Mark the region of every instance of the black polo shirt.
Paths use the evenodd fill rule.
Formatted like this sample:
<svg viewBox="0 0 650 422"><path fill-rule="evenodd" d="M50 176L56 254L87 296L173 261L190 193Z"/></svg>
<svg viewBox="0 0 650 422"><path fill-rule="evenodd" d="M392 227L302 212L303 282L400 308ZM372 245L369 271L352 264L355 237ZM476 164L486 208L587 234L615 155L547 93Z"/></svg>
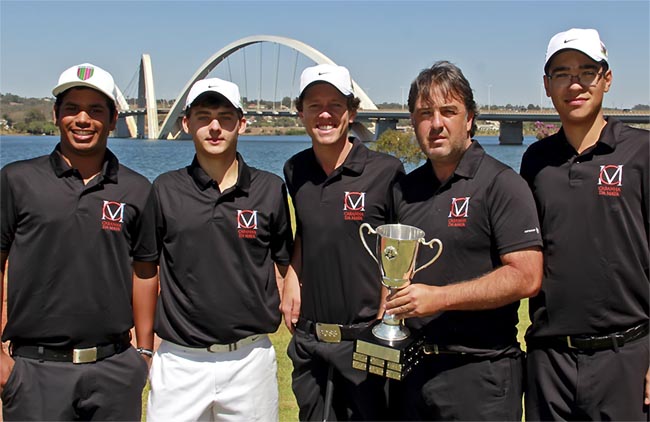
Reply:
<svg viewBox="0 0 650 422"><path fill-rule="evenodd" d="M487 154L475 139L462 157L452 176L442 184L437 180L430 160L406 176L395 186L395 199L399 223L418 227L425 231L425 239L439 238L443 244L443 251L437 262L414 275L413 282L442 286L477 278L501 266L500 255L542 244L534 201L525 181L512 169ZM510 349L516 342L517 313L519 301L496 309L477 311L448 311L424 318L410 318L405 321L407 325L416 329L422 328L437 343L451 345L461 351L487 355ZM417 268L430 260L436 251L436 245L433 249L421 246L417 260Z"/></svg>
<svg viewBox="0 0 650 422"><path fill-rule="evenodd" d="M528 181L537 202L545 248L545 272L541 293L530 301L530 311L533 324L529 333L533 336L565 335L606 333L631 327L649 319L649 276L649 233L650 137L648 131L632 128L613 118L609 118L596 144L580 154L569 144L562 129L556 134L532 144L522 157L521 174Z"/></svg>
<svg viewBox="0 0 650 422"><path fill-rule="evenodd" d="M132 260L153 261L157 259L155 236L155 211L150 182L144 177L119 163L116 157L107 149L101 173L85 185L78 171L69 167L61 156L59 144L50 155L8 164L1 171L1 250L9 252L8 279L8 322L1 339L53 346L87 346L111 342L115 336L133 327L132 308Z"/></svg>
<svg viewBox="0 0 650 422"><path fill-rule="evenodd" d="M285 163L284 170L285 179L296 211L297 232L302 241L301 306L301 316L316 322L348 324L371 320L376 317L380 301L381 279L378 265L364 248L359 235L359 228L362 223L368 223L374 228L387 223L392 214L390 196L391 188L394 182L404 171L401 162L395 157L370 150L357 139L351 138L352 149L342 165L327 176L318 162L311 147L293 156ZM376 236L366 236L370 248L374 250Z"/></svg>
<svg viewBox="0 0 650 422"><path fill-rule="evenodd" d="M218 186L199 165L196 156L190 166L160 175L154 182L154 189L159 203L158 218L158 235L161 252L160 270L161 288L154 329L161 338L190 347L201 347L216 343L230 343L254 334L275 332L280 324L279 295L273 263L288 265L293 242L286 190L281 177L247 166L241 155L237 154L239 165L237 184L221 193Z"/></svg>

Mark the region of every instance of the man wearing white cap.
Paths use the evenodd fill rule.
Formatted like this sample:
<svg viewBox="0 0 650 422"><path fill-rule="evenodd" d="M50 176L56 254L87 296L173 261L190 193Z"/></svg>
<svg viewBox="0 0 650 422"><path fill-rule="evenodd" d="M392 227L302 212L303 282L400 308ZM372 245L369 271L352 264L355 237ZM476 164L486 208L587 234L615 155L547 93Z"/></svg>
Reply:
<svg viewBox="0 0 650 422"><path fill-rule="evenodd" d="M349 126L354 120L360 100L354 96L350 74L345 67L325 64L305 69L301 75L299 96L296 103L300 118L312 142L312 147L291 157L284 166L284 175L296 212L296 243L291 265L286 277L282 306L285 322L294 335L287 351L294 365L292 386L300 409L299 420L327 420L329 416L336 420L380 420L387 417L383 378L352 368L353 340L372 322L383 314L380 309L382 291L378 266L365 250L359 237L359 227L364 222L376 227L391 221L390 189L397 178L404 173L399 159L370 150L357 139L348 136ZM336 332L336 336L328 336L327 332Z"/></svg>
<svg viewBox="0 0 650 422"><path fill-rule="evenodd" d="M53 93L56 97L54 116L61 134L59 143L50 155L12 163L1 170L1 275L8 274L8 320L1 340L11 342L10 356L2 351L2 395L4 420L139 420L141 413L141 394L147 378L149 357L153 344L153 316L158 287L156 262L155 211L150 182L141 175L122 165L107 147L107 139L117 120L114 79L104 70L87 62L70 68L62 73ZM131 346L129 333L135 322L138 351Z"/></svg>
<svg viewBox="0 0 650 422"><path fill-rule="evenodd" d="M554 36L549 42L544 69L544 86L560 117L563 126L557 133L531 145L523 156L520 172L530 185L537 203L545 249L544 277L540 294L530 301L531 326L526 337L528 356L528 381L525 404L527 420L648 420L649 380L648 324L650 307L649 270L650 140L648 131L629 127L612 117L604 117L602 108L603 98L610 88L612 77L607 51L595 29L571 29Z"/></svg>
<svg viewBox="0 0 650 422"><path fill-rule="evenodd" d="M153 359L147 417L148 421L193 421L198 420L249 421L278 421L277 365L275 351L267 334L275 332L281 322L280 299L273 263L285 274L293 242L286 189L281 177L248 166L237 150L238 136L245 131L246 125L237 85L217 78L198 80L190 89L182 122L185 132L192 136L196 154L190 166L162 174L153 183L159 210L157 232L161 250L160 269L161 289L154 330L163 340Z"/></svg>

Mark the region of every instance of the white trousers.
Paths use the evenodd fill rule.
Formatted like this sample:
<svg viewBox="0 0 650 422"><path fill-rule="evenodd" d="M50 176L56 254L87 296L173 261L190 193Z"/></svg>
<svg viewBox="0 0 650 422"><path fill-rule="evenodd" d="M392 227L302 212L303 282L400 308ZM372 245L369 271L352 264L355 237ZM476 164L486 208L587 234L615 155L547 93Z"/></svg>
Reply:
<svg viewBox="0 0 650 422"><path fill-rule="evenodd" d="M254 343L232 352L212 353L202 349L194 349L163 341L154 356L150 373L150 390L147 409L147 422L188 421L278 421L278 395L276 354L273 346L267 335Z"/></svg>

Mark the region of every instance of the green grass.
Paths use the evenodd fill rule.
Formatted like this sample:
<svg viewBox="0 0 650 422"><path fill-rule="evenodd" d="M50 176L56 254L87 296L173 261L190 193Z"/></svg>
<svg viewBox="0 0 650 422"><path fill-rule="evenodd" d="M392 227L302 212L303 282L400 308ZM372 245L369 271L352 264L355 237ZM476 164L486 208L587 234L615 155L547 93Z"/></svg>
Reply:
<svg viewBox="0 0 650 422"><path fill-rule="evenodd" d="M519 322L517 325L518 333L517 338L521 346L522 350L526 351L526 345L524 340L524 336L528 327L529 327L531 323L529 318L528 307L529 299L521 299L520 304L518 312Z"/></svg>
<svg viewBox="0 0 650 422"><path fill-rule="evenodd" d="M291 375L293 368L292 364L286 352L288 344L291 338L291 335L283 322L278 331L270 336L276 350L278 367L279 408L279 418L281 422L292 421L298 421L298 408L291 386Z"/></svg>

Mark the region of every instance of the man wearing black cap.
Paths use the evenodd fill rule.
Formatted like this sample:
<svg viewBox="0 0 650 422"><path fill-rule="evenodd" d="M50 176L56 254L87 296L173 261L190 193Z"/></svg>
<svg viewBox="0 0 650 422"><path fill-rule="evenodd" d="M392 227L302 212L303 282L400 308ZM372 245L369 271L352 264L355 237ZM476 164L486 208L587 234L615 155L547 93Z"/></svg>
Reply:
<svg viewBox="0 0 650 422"><path fill-rule="evenodd" d="M520 173L528 181L537 203L545 249L545 270L541 293L530 301L531 326L526 337L528 352L528 381L525 404L528 420L647 420L650 397L648 325L649 316L650 202L649 135L647 131L626 126L613 117L605 118L602 109L603 98L613 82L605 47L595 29L571 29L555 35L549 42L544 69L544 86L563 123L559 132L531 145L523 156Z"/></svg>
<svg viewBox="0 0 650 422"><path fill-rule="evenodd" d="M160 266L161 290L155 325L156 332L163 340L153 359L147 417L149 421L206 420L278 421L277 367L275 351L267 334L275 332L281 322L279 291L275 277L274 263L285 274L293 241L286 189L280 177L248 166L237 151L238 136L245 131L246 126L237 85L217 78L198 80L189 91L182 123L185 132L192 136L196 153L194 160L188 167L163 174L154 181L154 189L159 206L157 231L161 253Z"/></svg>
<svg viewBox="0 0 650 422"><path fill-rule="evenodd" d="M387 313L406 320L406 325L424 335L424 356L421 363L391 393L391 400L397 402L395 418L414 420L522 420L523 356L517 340L517 329L519 300L537 294L542 276L541 238L534 200L524 180L511 168L489 156L480 144L472 138L476 128L477 106L469 83L459 68L451 63L442 61L422 71L411 84L408 105L416 137L428 161L398 182L395 187L395 206L399 223L420 227L428 236L439 238L445 247L438 261L414 275L411 284L389 297L386 305ZM422 260L429 259L423 250Z"/></svg>
<svg viewBox="0 0 650 422"><path fill-rule="evenodd" d="M288 352L294 366L292 387L300 409L299 420L323 420L329 417L338 420L379 420L387 417L384 379L352 368L353 341L360 332L383 313L379 310L382 290L378 265L365 250L359 236L359 226L365 222L375 227L390 221L390 187L403 172L403 166L396 158L369 150L357 139L348 136L350 122L354 121L359 102L354 96L351 77L346 67L325 64L306 68L301 75L300 92L296 105L305 128L312 141L312 148L302 151L289 159L284 166L285 179L295 207L297 231L294 253L285 283L282 307L286 326L294 333Z"/></svg>
<svg viewBox="0 0 650 422"><path fill-rule="evenodd" d="M149 180L120 164L107 147L107 139L117 120L114 82L110 74L97 66L86 63L70 68L62 73L53 93L56 97L54 115L61 134L60 142L50 155L13 163L3 168L1 175L1 278L8 269L8 320L1 340L10 342L10 354L1 353L3 420L139 420L141 415L141 393L146 381L150 351L153 345L153 317L158 286L156 262L155 209ZM131 346L129 332L135 321L138 347L144 358Z"/></svg>

